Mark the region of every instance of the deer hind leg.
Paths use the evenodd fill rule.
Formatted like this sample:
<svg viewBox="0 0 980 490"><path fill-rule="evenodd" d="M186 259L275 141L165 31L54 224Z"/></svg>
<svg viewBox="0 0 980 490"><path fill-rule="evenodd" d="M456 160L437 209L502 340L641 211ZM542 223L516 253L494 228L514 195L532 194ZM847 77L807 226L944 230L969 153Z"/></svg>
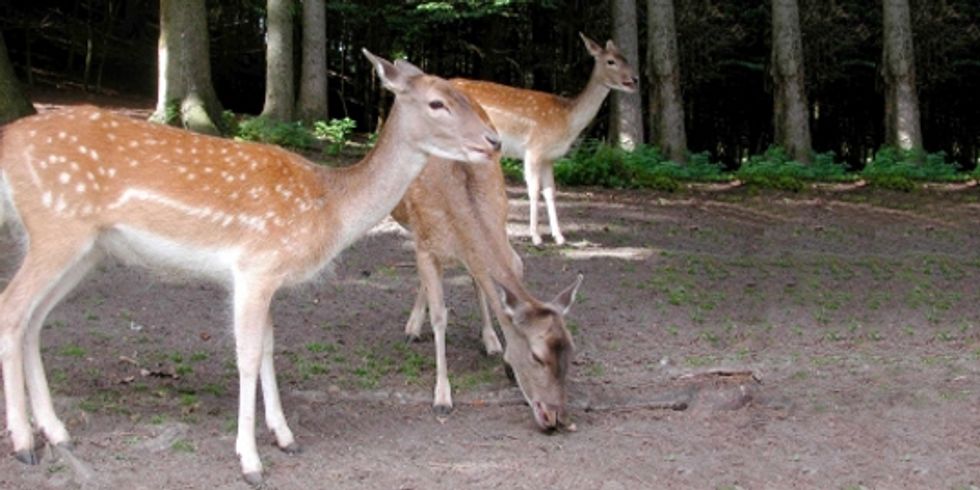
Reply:
<svg viewBox="0 0 980 490"><path fill-rule="evenodd" d="M270 302L277 286L263 282L258 278L249 278L238 272L235 277L234 288L234 331L236 347L236 354L240 380L240 392L236 451L240 458L244 480L250 484L259 485L262 481L262 464L258 455L255 438L255 416L257 383L263 361L265 339L272 337L265 332L270 326L268 319ZM266 370L265 376L274 376L274 372ZM276 387L264 383L271 390Z"/></svg>
<svg viewBox="0 0 980 490"><path fill-rule="evenodd" d="M42 421L44 429L53 431L51 435L63 439L55 442L63 442L67 438L63 425L50 420L53 416L46 380L42 386L33 384L44 377L39 360L39 350L33 337L40 335L29 331L32 323L40 326L44 317L34 320L35 315L54 291L58 290L67 273L88 254L92 246L92 240L80 248L74 240L71 245L58 247L59 240L48 240L43 251L36 246L29 249L20 268L0 296L0 356L4 381L7 421L15 456L19 461L29 464L36 464L38 459L34 450L34 441L27 410L27 393L25 389L25 368L30 375L31 393L37 395L34 407L41 407L41 416L49 417ZM25 350L29 350L28 361L24 358Z"/></svg>
<svg viewBox="0 0 980 490"><path fill-rule="evenodd" d="M275 372L273 356L274 352L274 327L267 313L263 329L264 335L262 346L262 357L260 371L260 376L266 424L269 430L273 432L276 438L278 447L283 451L289 454L297 454L302 450L300 445L296 442L293 434L288 425L282 407Z"/></svg>
<svg viewBox="0 0 980 490"><path fill-rule="evenodd" d="M28 390L30 397L32 411L37 425L50 443L65 448L71 448L70 437L63 423L57 416L54 409L40 353L40 333L45 319L51 310L68 294L99 260L100 254L94 251L85 254L63 274L61 279L48 293L38 305L30 320L25 334L24 347L25 358L24 363Z"/></svg>
<svg viewBox="0 0 980 490"><path fill-rule="evenodd" d="M416 341L420 340L426 312L426 289L424 284L420 283L412 310L409 318L405 326L405 333L407 341Z"/></svg>
<svg viewBox="0 0 980 490"><path fill-rule="evenodd" d="M450 413L452 409L451 387L449 383L445 347L445 339L447 324L447 311L444 301L444 293L442 283L442 273L440 265L432 254L420 250L416 255L419 275L427 296L430 321L434 335L436 354L436 362L437 378L434 393L433 409L437 414L444 415Z"/></svg>
<svg viewBox="0 0 980 490"><path fill-rule="evenodd" d="M502 345L494 329L488 303L487 297L474 277L473 285L477 295L483 324L481 332L483 341L487 355L491 355L501 354L503 351Z"/></svg>
<svg viewBox="0 0 980 490"><path fill-rule="evenodd" d="M529 230L533 245L539 245L543 242L538 232L538 206L541 183L540 166L536 157L525 155L524 162L524 174L529 201L529 209L530 213L529 222Z"/></svg>
<svg viewBox="0 0 980 490"><path fill-rule="evenodd" d="M554 238L556 244L561 245L566 241L561 232L558 221L555 200L555 188L553 166L553 162L548 162L540 166L541 170L541 193L544 198L548 215L551 233Z"/></svg>

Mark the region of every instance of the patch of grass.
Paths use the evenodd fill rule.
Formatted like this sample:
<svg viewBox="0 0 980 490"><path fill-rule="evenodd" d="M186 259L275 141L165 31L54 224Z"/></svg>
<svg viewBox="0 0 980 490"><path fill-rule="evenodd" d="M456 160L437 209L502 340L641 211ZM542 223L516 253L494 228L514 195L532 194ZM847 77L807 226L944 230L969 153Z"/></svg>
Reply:
<svg viewBox="0 0 980 490"><path fill-rule="evenodd" d="M64 356L69 357L73 357L78 358L85 357L86 353L85 349L77 345L71 344L63 347L60 353Z"/></svg>
<svg viewBox="0 0 980 490"><path fill-rule="evenodd" d="M311 342L306 344L305 348L308 351L315 354L324 353L333 353L337 351L337 345L330 343Z"/></svg>
<svg viewBox="0 0 980 490"><path fill-rule="evenodd" d="M183 439L179 439L171 445L171 450L178 453L193 453L197 450L190 442Z"/></svg>

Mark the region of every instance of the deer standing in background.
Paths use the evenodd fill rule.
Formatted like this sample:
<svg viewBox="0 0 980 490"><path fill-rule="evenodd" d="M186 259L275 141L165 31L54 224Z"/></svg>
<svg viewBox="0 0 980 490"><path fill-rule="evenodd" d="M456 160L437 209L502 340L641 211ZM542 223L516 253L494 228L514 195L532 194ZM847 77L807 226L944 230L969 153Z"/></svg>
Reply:
<svg viewBox="0 0 980 490"><path fill-rule="evenodd" d="M486 111L501 137L503 146L503 156L523 159L524 176L530 203L530 236L536 246L543 242L537 230L538 216L538 194L544 197L551 231L556 243L560 245L565 241L559 227L555 205L554 161L564 155L583 130L594 118L611 89L632 93L637 90L639 80L634 70L611 40L603 47L580 33L587 50L595 59L594 69L586 87L576 98L570 99L551 94L507 86L489 82L460 79L450 80L454 85L475 99Z"/></svg>
<svg viewBox="0 0 980 490"><path fill-rule="evenodd" d="M0 181L6 201L23 226L27 243L22 265L0 296L0 342L7 420L16 459L29 464L38 463L27 409L28 393L34 418L49 443L70 448L69 435L54 411L41 360L39 334L46 315L105 254L152 267L174 268L218 281L231 289L240 393L236 446L245 480L258 485L263 477L254 434L257 380L261 380L266 422L281 449L293 453L299 448L283 414L273 366L273 328L268 307L278 288L310 279L370 227L389 214L431 156L489 165L500 146L497 134L465 97L443 79L427 75L408 62L390 63L365 51L386 88L395 93L395 104L373 150L359 164L339 170L323 167L276 147L209 137L139 121L86 106L22 119L0 129Z"/></svg>
<svg viewBox="0 0 980 490"><path fill-rule="evenodd" d="M519 386L533 413L534 419L543 431L567 425L565 385L573 349L571 336L565 326L564 318L573 301L583 276L549 302L539 301L526 291L522 280L523 266L520 258L509 243L506 226L509 207L500 165L474 166L433 157L392 213L393 218L413 232L420 283L416 301L404 331L411 340L420 337L427 302L435 340L437 377L433 407L438 414L446 414L452 410L452 400L446 365L445 340L447 317L442 280L443 267L457 261L462 263L473 278L483 319L482 338L488 354L501 353L501 344L494 331L487 304L496 314L506 341L505 360L512 368Z"/></svg>

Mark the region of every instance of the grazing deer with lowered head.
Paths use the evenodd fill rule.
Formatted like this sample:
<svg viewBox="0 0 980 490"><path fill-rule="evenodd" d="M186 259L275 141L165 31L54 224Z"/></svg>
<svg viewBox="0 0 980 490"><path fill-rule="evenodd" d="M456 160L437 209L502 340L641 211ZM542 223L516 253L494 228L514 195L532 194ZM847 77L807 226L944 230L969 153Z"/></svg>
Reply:
<svg viewBox="0 0 980 490"><path fill-rule="evenodd" d="M27 409L28 395L35 422L51 444L69 446L69 435L54 411L40 356L39 335L45 316L105 254L152 267L173 268L215 280L231 288L240 393L236 447L246 482L260 484L262 468L254 436L257 381L261 381L266 423L283 451L297 452L298 446L282 412L273 363L273 325L268 310L278 288L312 278L350 244L389 213L432 156L488 165L499 148L498 135L466 98L443 79L427 75L406 61L388 62L365 51L385 87L395 93L395 104L374 148L358 165L341 169L324 168L277 147L219 139L126 118L87 106L22 119L3 127L0 136L0 179L6 200L23 226L27 243L22 265L0 296L0 347L8 428L17 460L30 464L38 462Z"/></svg>
<svg viewBox="0 0 980 490"><path fill-rule="evenodd" d="M445 414L452 409L451 391L447 373L445 346L447 315L442 284L443 267L457 261L462 263L473 278L483 319L482 338L488 354L501 353L501 344L494 331L488 308L488 303L498 318L506 343L504 359L512 368L521 391L532 408L534 419L542 431L569 425L566 412L566 381L573 349L572 340L563 320L573 301L583 276L549 302L539 301L526 290L522 282L523 268L521 260L508 241L506 228L508 204L500 165L474 166L433 157L392 213L394 218L413 232L417 263L421 283L413 309L405 328L408 338L419 338L427 304L435 339L437 377L433 406L436 413Z"/></svg>
<svg viewBox="0 0 980 490"><path fill-rule="evenodd" d="M530 203L530 235L535 246L543 242L537 230L539 193L544 197L551 231L556 243L560 245L565 241L559 227L555 204L554 161L564 155L597 113L611 89L632 93L637 90L639 80L634 70L611 40L603 47L580 33L588 51L595 59L594 69L586 87L576 98L570 99L546 93L507 86L489 82L460 79L450 80L454 85L475 99L486 111L501 136L503 156L523 159L524 176Z"/></svg>

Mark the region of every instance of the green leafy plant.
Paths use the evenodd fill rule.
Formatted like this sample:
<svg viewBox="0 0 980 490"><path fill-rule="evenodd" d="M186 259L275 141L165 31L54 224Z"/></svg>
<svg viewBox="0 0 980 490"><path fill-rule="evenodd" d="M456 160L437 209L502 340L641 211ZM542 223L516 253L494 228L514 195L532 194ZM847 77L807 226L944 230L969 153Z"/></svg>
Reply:
<svg viewBox="0 0 980 490"><path fill-rule="evenodd" d="M506 179L514 181L523 181L523 163L519 160L508 158L501 158L501 166Z"/></svg>
<svg viewBox="0 0 980 490"><path fill-rule="evenodd" d="M832 152L816 154L809 165L792 160L782 147L772 146L762 154L750 157L748 161L740 167L734 176L747 185L795 192L803 189L807 182L839 182L853 180L853 176L848 174L844 164L836 163Z"/></svg>
<svg viewBox="0 0 980 490"><path fill-rule="evenodd" d="M862 170L861 175L869 184L879 187L904 191L909 191L915 189L919 182L951 182L967 179L967 175L959 173L959 168L957 164L947 162L944 152L926 154L922 149L910 150L902 150L892 147L884 147L876 153L874 159Z"/></svg>
<svg viewBox="0 0 980 490"><path fill-rule="evenodd" d="M235 138L241 140L263 142L291 148L306 148L312 146L315 140L312 134L300 122L276 122L261 116L245 118L239 121L235 133Z"/></svg>
<svg viewBox="0 0 980 490"><path fill-rule="evenodd" d="M356 122L350 118L346 117L342 119L331 119L329 122L325 121L316 121L314 124L313 133L318 138L327 140L328 144L325 148L325 152L334 156L338 155L349 140L351 135L356 128Z"/></svg>
<svg viewBox="0 0 980 490"><path fill-rule="evenodd" d="M690 181L717 182L729 179L720 166L710 162L707 153L692 154L686 164L680 165L669 160L655 147L641 144L631 152L599 141L587 141L555 164L555 179L563 185L593 185L616 188L645 188L671 191L679 188L681 182Z"/></svg>

